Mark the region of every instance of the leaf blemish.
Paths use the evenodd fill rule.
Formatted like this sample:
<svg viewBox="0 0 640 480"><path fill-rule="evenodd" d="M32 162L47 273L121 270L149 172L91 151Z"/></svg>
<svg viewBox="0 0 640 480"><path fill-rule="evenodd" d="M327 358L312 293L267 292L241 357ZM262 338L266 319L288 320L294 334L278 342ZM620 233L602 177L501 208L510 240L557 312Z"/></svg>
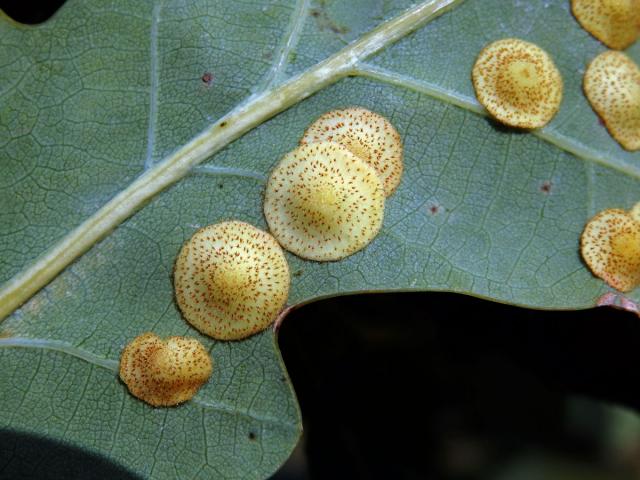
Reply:
<svg viewBox="0 0 640 480"><path fill-rule="evenodd" d="M321 9L312 9L309 14L315 19L320 30L329 30L338 35L343 35L349 33L349 29L345 26L340 25L333 20L325 9L327 7L324 2L320 3Z"/></svg>
<svg viewBox="0 0 640 480"><path fill-rule="evenodd" d="M349 32L349 30L347 27L339 26L332 24L330 28L332 32L336 33L337 34L345 34Z"/></svg>
<svg viewBox="0 0 640 480"><path fill-rule="evenodd" d="M249 432L248 436L249 440L253 441L256 440L256 434L253 432Z"/></svg>
<svg viewBox="0 0 640 480"><path fill-rule="evenodd" d="M214 77L212 73L210 72L206 72L202 75L201 79L202 83L209 87L213 84Z"/></svg>
<svg viewBox="0 0 640 480"><path fill-rule="evenodd" d="M549 181L544 181L540 188L540 189L544 194L548 194L551 193L553 183Z"/></svg>

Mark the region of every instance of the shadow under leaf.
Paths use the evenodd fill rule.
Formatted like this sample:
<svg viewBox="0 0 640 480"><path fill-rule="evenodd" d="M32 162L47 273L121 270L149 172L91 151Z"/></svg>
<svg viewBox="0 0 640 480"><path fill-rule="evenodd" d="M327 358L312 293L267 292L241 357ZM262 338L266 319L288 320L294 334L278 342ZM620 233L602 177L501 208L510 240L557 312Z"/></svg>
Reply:
<svg viewBox="0 0 640 480"><path fill-rule="evenodd" d="M97 480L104 479L139 480L140 477L96 454L73 446L53 441L36 435L4 429L0 429L0 480L21 479L55 480L62 479L68 480L93 479Z"/></svg>

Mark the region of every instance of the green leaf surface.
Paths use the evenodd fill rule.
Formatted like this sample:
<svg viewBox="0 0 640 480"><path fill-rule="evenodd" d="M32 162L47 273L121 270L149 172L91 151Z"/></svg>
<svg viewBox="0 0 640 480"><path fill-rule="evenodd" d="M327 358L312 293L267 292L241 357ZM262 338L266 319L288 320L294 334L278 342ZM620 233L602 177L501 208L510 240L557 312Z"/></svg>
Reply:
<svg viewBox="0 0 640 480"><path fill-rule="evenodd" d="M117 361L124 344L148 329L160 335L199 335L181 319L173 298L171 270L181 244L203 225L237 218L265 228L261 200L267 175L282 155L295 147L307 124L329 109L359 104L389 117L404 138L406 169L399 190L388 199L382 233L364 250L340 262L316 263L288 255L293 274L290 306L345 293L399 290L447 290L535 308L574 309L593 307L609 289L591 275L579 258L578 239L587 218L605 207L631 207L639 196L640 154L624 152L610 137L582 95L581 80L587 62L605 48L581 29L570 14L568 1L469 0L394 44L383 39L380 53L351 65L340 80L252 129L147 203L0 324L0 428L29 432L95 452L142 476L152 478L265 478L287 458L301 432L300 413L271 329L242 342L217 342L201 337L214 358L214 376L192 401L177 408L153 409L130 396L117 377ZM410 6L409 2L280 0L237 2L201 0L138 1L70 0L47 24L28 28L0 18L0 282L8 282L120 192L230 111L254 108L256 95L304 72ZM476 55L486 43L511 35L535 42L552 54L566 82L562 110L547 128L535 133L514 132L490 122L474 98L469 73ZM640 51L637 45L628 52L638 62ZM211 72L210 85L201 78ZM640 300L637 291L628 300Z"/></svg>

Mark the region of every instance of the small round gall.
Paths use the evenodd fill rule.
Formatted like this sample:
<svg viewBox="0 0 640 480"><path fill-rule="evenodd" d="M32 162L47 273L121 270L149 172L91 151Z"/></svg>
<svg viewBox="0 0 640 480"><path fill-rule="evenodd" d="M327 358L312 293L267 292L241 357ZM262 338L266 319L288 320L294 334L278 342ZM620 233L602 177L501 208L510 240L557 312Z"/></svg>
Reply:
<svg viewBox="0 0 640 480"><path fill-rule="evenodd" d="M573 13L581 26L596 38L610 48L617 50L625 49L637 40L640 23L640 0L572 0L571 4Z"/></svg>
<svg viewBox="0 0 640 480"><path fill-rule="evenodd" d="M603 120L609 132L622 147L632 151L640 149L640 69L628 56L621 52L611 51L606 51L597 56L589 65L585 73L583 85L585 93L594 110Z"/></svg>
<svg viewBox="0 0 640 480"><path fill-rule="evenodd" d="M640 284L640 223L633 218L631 214L619 209L608 209L596 215L587 223L581 237L581 255L594 275L602 279L610 286L623 292L631 291Z"/></svg>
<svg viewBox="0 0 640 480"><path fill-rule="evenodd" d="M514 38L508 38L492 42L480 52L472 71L472 80L478 100L497 121L509 126L527 129L541 128L551 120L559 109L562 100L563 86L561 75L549 55L537 45Z"/></svg>
<svg viewBox="0 0 640 480"><path fill-rule="evenodd" d="M375 169L383 183L386 197L390 196L396 189L400 182L403 170L403 149L400 135L389 121L383 116L360 107L351 107L346 109L336 110L325 113L309 126L300 141L301 145L323 141L328 141L341 144L354 154L364 160Z"/></svg>
<svg viewBox="0 0 640 480"><path fill-rule="evenodd" d="M174 274L174 285L177 302L186 320L201 332L219 340L236 340L245 338L263 330L272 323L286 304L290 282L289 268L282 249L271 235L247 223L236 221L229 221L205 227L196 232L184 245L177 259Z"/></svg>
<svg viewBox="0 0 640 480"><path fill-rule="evenodd" d="M270 176L265 193L264 212L271 232L284 248L303 258L320 261L339 260L364 248L379 232L383 221L385 196L383 185L374 168L339 144L331 142L317 142L301 146L284 156Z"/></svg>
<svg viewBox="0 0 640 480"><path fill-rule="evenodd" d="M121 354L119 374L122 380L134 396L153 406L173 406L191 399L202 385L208 380L212 372L212 364L209 354L197 339L177 336L163 340L150 331L137 337L126 346Z"/></svg>

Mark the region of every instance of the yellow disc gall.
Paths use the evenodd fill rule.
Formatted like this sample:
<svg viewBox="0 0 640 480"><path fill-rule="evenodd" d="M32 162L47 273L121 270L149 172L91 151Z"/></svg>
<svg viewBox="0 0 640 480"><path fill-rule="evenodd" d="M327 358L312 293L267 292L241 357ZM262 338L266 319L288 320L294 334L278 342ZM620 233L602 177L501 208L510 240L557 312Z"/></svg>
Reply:
<svg viewBox="0 0 640 480"><path fill-rule="evenodd" d="M610 48L617 50L625 49L637 40L640 23L640 0L572 0L571 4L574 15L584 29Z"/></svg>
<svg viewBox="0 0 640 480"><path fill-rule="evenodd" d="M301 145L323 141L339 143L373 167L383 182L386 196L390 196L396 189L400 182L403 170L403 149L400 135L390 122L384 117L376 113L360 107L351 107L345 109L333 110L322 115L308 127L300 141Z"/></svg>
<svg viewBox="0 0 640 480"><path fill-rule="evenodd" d="M186 320L202 333L221 340L235 340L244 338L263 330L272 323L286 304L290 282L289 269L282 249L271 235L247 223L236 221L230 221L208 226L199 230L184 244L176 262L174 277L174 285L178 304Z"/></svg>
<svg viewBox="0 0 640 480"><path fill-rule="evenodd" d="M619 209L608 209L596 215L587 223L581 237L581 253L584 260L595 276L601 278L609 285L623 292L628 292L640 284L640 222L636 221L631 214Z"/></svg>
<svg viewBox="0 0 640 480"><path fill-rule="evenodd" d="M491 43L480 52L472 71L472 79L477 98L492 116L505 125L521 128L532 129L543 127L552 119L559 109L562 100L563 84L560 73L548 54L537 45L514 38L507 38Z"/></svg>
<svg viewBox="0 0 640 480"><path fill-rule="evenodd" d="M624 148L631 151L640 149L640 69L628 56L621 52L611 51L606 51L597 56L589 65L584 76L584 91L592 107L603 120L607 128L616 141Z"/></svg>
<svg viewBox="0 0 640 480"><path fill-rule="evenodd" d="M137 337L126 346L121 354L119 374L122 380L134 396L153 406L173 406L191 399L202 385L208 380L212 372L212 363L208 353L198 339L174 336L163 340L150 331Z"/></svg>
<svg viewBox="0 0 640 480"><path fill-rule="evenodd" d="M362 249L377 235L383 221L385 196L383 185L374 168L340 144L331 142L318 142L303 145L284 156L270 176L265 194L264 211L271 232L284 248L303 258L320 261L339 260Z"/></svg>

